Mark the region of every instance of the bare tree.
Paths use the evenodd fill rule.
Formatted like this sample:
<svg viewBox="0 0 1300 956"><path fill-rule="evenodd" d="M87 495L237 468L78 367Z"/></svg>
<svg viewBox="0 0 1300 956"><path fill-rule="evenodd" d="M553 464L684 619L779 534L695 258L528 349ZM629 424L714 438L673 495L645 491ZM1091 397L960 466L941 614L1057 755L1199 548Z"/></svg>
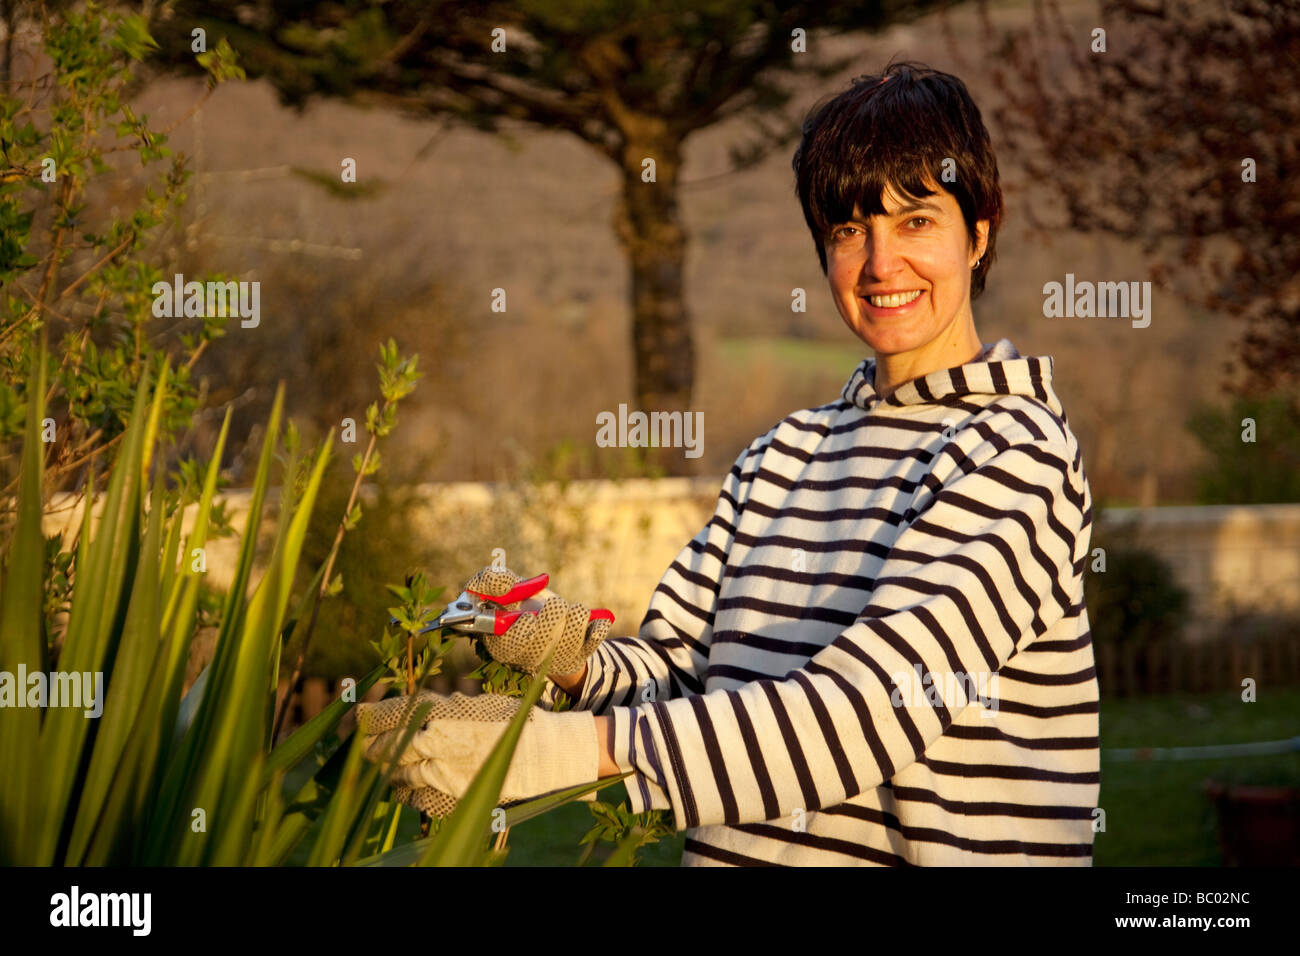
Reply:
<svg viewBox="0 0 1300 956"><path fill-rule="evenodd" d="M1227 314L1243 323L1235 363L1225 363L1224 372L1248 371L1247 392L1300 383L1300 61L1300 3L1295 0L1228 0L1219 4L1180 0L1106 0L1095 23L1068 24L1057 6L1036 4L1033 25L992 40L992 75L1004 101L992 110L1007 136L1007 154L1065 212L1045 219L1030 206L1025 213L1037 226L1106 233L1137 241L1151 260L1151 277L1192 304Z"/></svg>
<svg viewBox="0 0 1300 956"><path fill-rule="evenodd" d="M227 37L251 76L267 77L290 104L325 96L458 120L494 132L508 119L572 133L607 157L621 171L622 187L612 225L630 263L637 402L645 409L678 410L689 404L694 378L694 344L682 283L687 235L678 209L683 145L692 133L733 117L748 118L754 136L731 151L733 167L742 169L798 137L799 120L784 113L791 93L777 78L799 75L826 77L845 68L851 58L829 58L819 51L814 31L874 30L919 16L937 5L937 0L875 0L871 2L666 2L662 0L601 0L580 5L494 2L432 3L427 0L262 4L182 0L154 30L173 67L191 66L190 31L202 26L211 44Z"/></svg>

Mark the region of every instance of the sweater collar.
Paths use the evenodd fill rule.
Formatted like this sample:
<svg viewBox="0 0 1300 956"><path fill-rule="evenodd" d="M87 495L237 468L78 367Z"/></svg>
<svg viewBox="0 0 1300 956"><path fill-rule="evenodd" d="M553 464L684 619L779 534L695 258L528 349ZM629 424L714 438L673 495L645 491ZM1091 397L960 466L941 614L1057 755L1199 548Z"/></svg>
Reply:
<svg viewBox="0 0 1300 956"><path fill-rule="evenodd" d="M868 412L876 411L879 406L896 407L941 403L948 397L975 394L1016 394L1036 397L1059 415L1062 407L1052 385L1053 360L1051 356L1022 357L1008 338L1003 338L991 345L986 345L980 355L966 364L936 371L904 383L882 400L874 386L876 358L867 358L855 368L841 394L845 401Z"/></svg>

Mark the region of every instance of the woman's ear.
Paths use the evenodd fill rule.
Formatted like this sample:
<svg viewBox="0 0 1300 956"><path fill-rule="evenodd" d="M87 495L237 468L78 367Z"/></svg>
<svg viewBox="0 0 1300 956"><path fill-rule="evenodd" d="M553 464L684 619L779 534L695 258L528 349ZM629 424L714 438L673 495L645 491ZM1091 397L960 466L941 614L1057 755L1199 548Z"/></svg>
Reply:
<svg viewBox="0 0 1300 956"><path fill-rule="evenodd" d="M990 221L986 219L976 221L976 241L971 268L981 260L987 248Z"/></svg>

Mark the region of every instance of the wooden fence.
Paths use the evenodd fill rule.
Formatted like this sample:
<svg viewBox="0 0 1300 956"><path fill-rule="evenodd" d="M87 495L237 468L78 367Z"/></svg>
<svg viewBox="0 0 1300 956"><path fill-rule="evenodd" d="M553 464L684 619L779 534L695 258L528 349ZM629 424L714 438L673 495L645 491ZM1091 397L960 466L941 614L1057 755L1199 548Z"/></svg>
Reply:
<svg viewBox="0 0 1300 956"><path fill-rule="evenodd" d="M1103 697L1127 697L1175 692L1241 691L1243 679L1252 678L1258 688L1300 685L1300 634L1283 634L1246 641L1227 639L1190 643L1170 639L1139 646L1107 645L1095 647L1098 677ZM295 698L286 720L286 733L315 716L339 694L339 683L319 678L304 679L302 693ZM462 678L454 688L447 675L439 675L430 688L446 695L454 690L473 693L478 683ZM284 693L288 680L281 680L280 695ZM374 689L367 697L374 699L379 695Z"/></svg>
<svg viewBox="0 0 1300 956"><path fill-rule="evenodd" d="M1141 646L1107 645L1095 647L1098 675L1102 696L1123 697L1184 691L1188 692L1241 691L1243 679L1253 678L1257 688L1300 684L1300 633L1285 633L1244 642L1228 638L1192 643L1170 640L1154 641Z"/></svg>

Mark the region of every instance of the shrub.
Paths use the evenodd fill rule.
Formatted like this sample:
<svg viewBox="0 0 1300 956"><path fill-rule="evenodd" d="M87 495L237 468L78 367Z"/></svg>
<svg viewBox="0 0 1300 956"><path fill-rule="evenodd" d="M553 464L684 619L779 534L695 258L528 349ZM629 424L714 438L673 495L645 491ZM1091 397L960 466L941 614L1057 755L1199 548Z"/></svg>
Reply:
<svg viewBox="0 0 1300 956"><path fill-rule="evenodd" d="M1195 473L1200 504L1245 504L1291 502L1300 501L1300 407L1295 396L1277 394L1263 397L1235 397L1227 407L1201 405L1189 416L1187 426L1204 449L1206 457ZM1255 422L1254 442L1243 441L1246 418Z"/></svg>
<svg viewBox="0 0 1300 956"><path fill-rule="evenodd" d="M1188 595L1177 583L1168 564L1155 552L1121 541L1115 541L1105 548L1105 572L1088 570L1085 579L1085 599L1094 640L1099 645L1140 646L1157 639L1178 637L1187 619Z"/></svg>

